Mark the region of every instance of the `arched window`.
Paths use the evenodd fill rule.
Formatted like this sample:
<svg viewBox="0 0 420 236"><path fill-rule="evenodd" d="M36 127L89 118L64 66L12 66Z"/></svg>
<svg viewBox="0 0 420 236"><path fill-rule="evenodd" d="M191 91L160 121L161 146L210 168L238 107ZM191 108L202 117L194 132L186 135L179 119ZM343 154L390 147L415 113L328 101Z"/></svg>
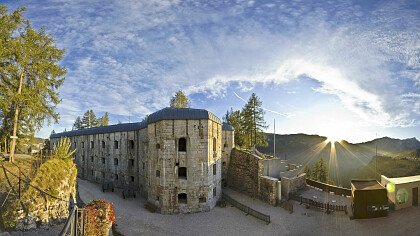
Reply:
<svg viewBox="0 0 420 236"><path fill-rule="evenodd" d="M186 145L187 147L186 142L187 142L185 138L180 138L178 142L178 151L181 152L186 152Z"/></svg>

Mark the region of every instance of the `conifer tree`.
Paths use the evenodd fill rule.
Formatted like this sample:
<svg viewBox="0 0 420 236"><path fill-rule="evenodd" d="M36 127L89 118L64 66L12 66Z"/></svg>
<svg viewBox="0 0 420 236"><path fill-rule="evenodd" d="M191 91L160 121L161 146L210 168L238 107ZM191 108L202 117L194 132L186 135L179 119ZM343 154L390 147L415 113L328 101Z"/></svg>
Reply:
<svg viewBox="0 0 420 236"><path fill-rule="evenodd" d="M98 119L97 118L93 111L94 110L87 110L83 116L82 121L82 129L85 129L94 127L98 127L99 125Z"/></svg>
<svg viewBox="0 0 420 236"><path fill-rule="evenodd" d="M263 130L268 127L264 119L265 112L262 108L262 103L254 92L249 99L247 104L243 108L241 113L244 131L246 136L245 135L244 143L246 147L259 146L268 146L267 138Z"/></svg>
<svg viewBox="0 0 420 236"><path fill-rule="evenodd" d="M109 116L108 112L105 112L104 116L101 118L100 119L100 126L108 126L109 120Z"/></svg>
<svg viewBox="0 0 420 236"><path fill-rule="evenodd" d="M30 136L46 122L57 121L60 116L55 111L55 107L60 101L59 95L57 90L63 85L66 69L59 64L64 55L64 51L57 48L54 43L54 39L49 36L43 28L37 30L33 28L28 20L24 20L22 14L25 8L20 8L9 14L6 6L0 4L0 105L1 135L7 139L18 136L20 140ZM16 145L16 138L12 138L10 142L10 161L13 162Z"/></svg>
<svg viewBox="0 0 420 236"><path fill-rule="evenodd" d="M78 116L75 121L73 125L73 130L81 130L83 129L82 125L82 121L80 117L81 116Z"/></svg>
<svg viewBox="0 0 420 236"><path fill-rule="evenodd" d="M175 95L171 98L170 103L170 107L175 108L188 108L190 105L190 101L187 96L183 91L179 90L180 91L177 91Z"/></svg>

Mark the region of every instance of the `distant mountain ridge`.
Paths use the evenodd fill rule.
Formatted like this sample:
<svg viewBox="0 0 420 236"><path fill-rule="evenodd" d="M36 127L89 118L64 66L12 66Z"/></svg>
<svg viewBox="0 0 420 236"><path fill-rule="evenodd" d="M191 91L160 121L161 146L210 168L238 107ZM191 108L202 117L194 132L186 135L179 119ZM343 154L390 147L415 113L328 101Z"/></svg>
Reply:
<svg viewBox="0 0 420 236"><path fill-rule="evenodd" d="M344 140L339 142L331 143L327 141L327 137L316 135L301 134L290 134L284 135L276 134L276 156L282 159L286 159L293 163L311 166L322 156L330 166L330 175L338 185L348 186L351 178L355 178L353 174L363 167L367 166L377 152L379 156L389 156L398 157L403 155L408 156L413 156L413 152L417 153L417 149L420 149L420 143L416 138L402 139L396 139L388 137L384 137L361 143L350 143ZM262 152L268 154L273 155L274 141L274 135L271 133L267 133L268 147L257 147Z"/></svg>

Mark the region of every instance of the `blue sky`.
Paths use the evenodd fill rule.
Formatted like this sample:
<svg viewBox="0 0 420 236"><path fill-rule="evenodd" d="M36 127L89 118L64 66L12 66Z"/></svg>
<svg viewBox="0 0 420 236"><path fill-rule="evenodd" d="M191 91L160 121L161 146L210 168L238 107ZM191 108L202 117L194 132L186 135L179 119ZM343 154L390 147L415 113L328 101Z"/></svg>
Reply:
<svg viewBox="0 0 420 236"><path fill-rule="evenodd" d="M60 90L62 102L58 107L61 118L59 123L42 129L37 134L46 138L52 130L59 131L70 129L75 118L89 108L100 114L108 111L111 115L111 123L138 121L145 115L167 106L171 96L179 89L186 91L192 100L192 107L208 109L220 117L231 107L240 109L253 91L259 96L267 110L266 119L269 126L268 131L273 131L272 121L276 118L276 132L284 134L297 133L319 134L337 139L359 142L382 136L401 138L420 137L420 1L233 1L183 1L131 0L121 1L79 0L13 1L3 1L11 10L21 6L28 7L25 15L37 27L44 26L55 38L59 47L66 49L66 56L62 62L68 69L65 84Z"/></svg>

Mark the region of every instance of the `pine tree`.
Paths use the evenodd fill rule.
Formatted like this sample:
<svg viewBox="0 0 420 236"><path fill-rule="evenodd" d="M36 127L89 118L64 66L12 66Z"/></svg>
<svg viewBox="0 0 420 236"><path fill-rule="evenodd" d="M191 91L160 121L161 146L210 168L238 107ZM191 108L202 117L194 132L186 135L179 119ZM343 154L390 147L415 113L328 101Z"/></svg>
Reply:
<svg viewBox="0 0 420 236"><path fill-rule="evenodd" d="M85 129L94 127L98 127L99 125L98 119L97 119L95 114L94 114L93 110L87 110L83 116L82 121L82 129Z"/></svg>
<svg viewBox="0 0 420 236"><path fill-rule="evenodd" d="M243 128L246 136L245 137L244 143L246 147L259 146L268 146L267 138L263 130L268 127L264 119L265 112L262 108L262 103L254 92L249 99L247 104L244 107L241 113L242 116Z"/></svg>
<svg viewBox="0 0 420 236"><path fill-rule="evenodd" d="M19 136L19 140L24 140L25 137L29 137L45 123L49 124L52 121L58 121L59 115L55 111L55 107L60 101L59 95L57 91L63 84L66 69L60 66L60 61L64 55L64 51L57 48L54 43L54 39L50 37L42 27L40 30L33 29L29 21L23 19L22 12L26 9L21 7L8 15L6 6L0 4L0 72L1 76L0 85L0 105L1 135L7 139L11 136ZM13 162L16 145L16 138L13 138L10 143L10 161Z"/></svg>
<svg viewBox="0 0 420 236"><path fill-rule="evenodd" d="M101 118L100 119L100 126L108 126L109 120L109 116L108 112L105 112L104 116Z"/></svg>
<svg viewBox="0 0 420 236"><path fill-rule="evenodd" d="M181 91L176 92L175 96L172 97L170 101L170 107L175 108L187 108L190 106L190 102L188 98L183 91L179 90Z"/></svg>
<svg viewBox="0 0 420 236"><path fill-rule="evenodd" d="M75 121L73 125L73 130L81 130L83 129L82 125L82 121L80 117L81 116L78 116Z"/></svg>
<svg viewBox="0 0 420 236"><path fill-rule="evenodd" d="M242 147L243 147L245 143L244 142L245 139L243 125L243 118L240 110L236 110L236 111L231 108L230 113L228 110L225 116L226 122L227 123L233 126L235 134L235 145Z"/></svg>

